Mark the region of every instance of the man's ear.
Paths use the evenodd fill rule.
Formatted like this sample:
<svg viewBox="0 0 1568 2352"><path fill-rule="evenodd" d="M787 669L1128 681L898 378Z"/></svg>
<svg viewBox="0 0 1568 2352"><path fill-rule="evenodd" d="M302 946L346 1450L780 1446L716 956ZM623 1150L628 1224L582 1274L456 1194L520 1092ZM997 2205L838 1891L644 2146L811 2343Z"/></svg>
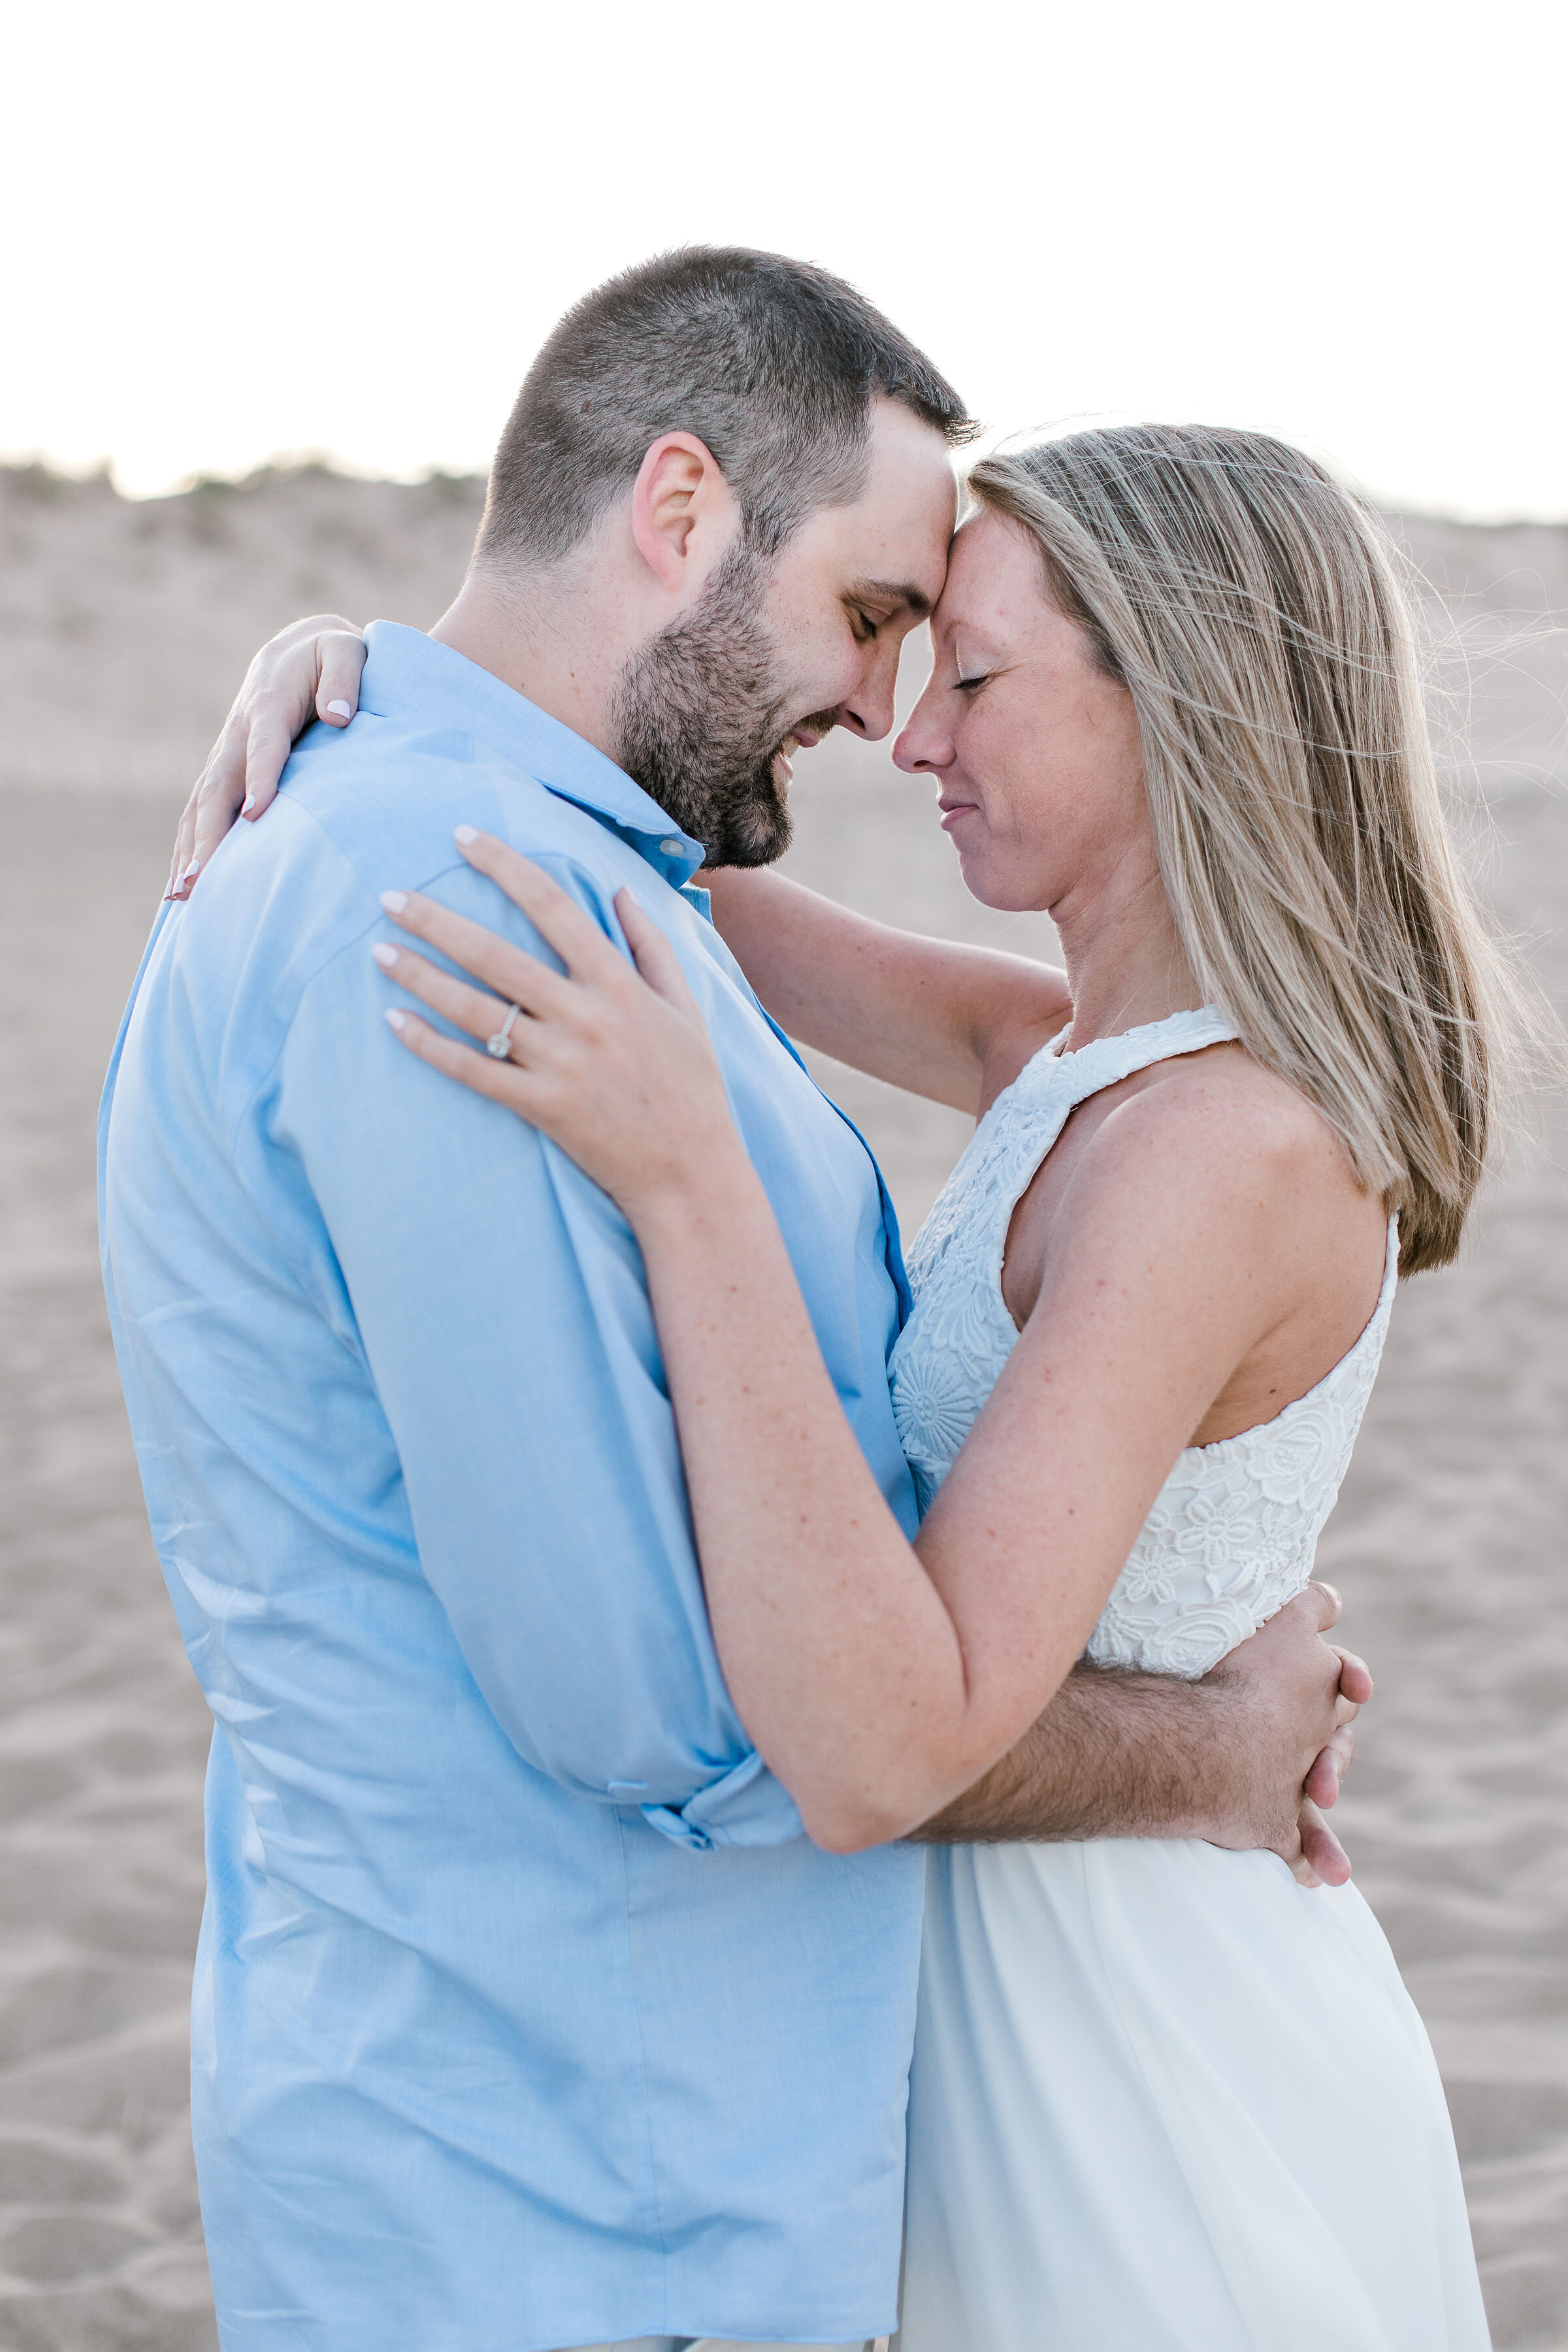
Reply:
<svg viewBox="0 0 1568 2352"><path fill-rule="evenodd" d="M731 540L738 520L737 503L711 452L698 436L679 432L661 436L646 452L632 492L631 522L635 546L662 587L673 597L683 598L700 585Z"/></svg>

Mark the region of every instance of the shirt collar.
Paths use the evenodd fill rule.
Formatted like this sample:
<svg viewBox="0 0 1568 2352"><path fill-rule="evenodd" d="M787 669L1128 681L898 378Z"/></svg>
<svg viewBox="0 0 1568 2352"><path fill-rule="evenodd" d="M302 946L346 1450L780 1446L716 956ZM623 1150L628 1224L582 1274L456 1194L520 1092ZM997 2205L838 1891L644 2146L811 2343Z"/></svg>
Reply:
<svg viewBox="0 0 1568 2352"><path fill-rule="evenodd" d="M374 715L417 719L426 725L450 725L479 739L557 795L591 813L616 831L674 887L682 887L703 862L704 847L676 826L653 799L604 753L466 656L414 628L377 620L366 628L367 658L361 683L360 708Z"/></svg>

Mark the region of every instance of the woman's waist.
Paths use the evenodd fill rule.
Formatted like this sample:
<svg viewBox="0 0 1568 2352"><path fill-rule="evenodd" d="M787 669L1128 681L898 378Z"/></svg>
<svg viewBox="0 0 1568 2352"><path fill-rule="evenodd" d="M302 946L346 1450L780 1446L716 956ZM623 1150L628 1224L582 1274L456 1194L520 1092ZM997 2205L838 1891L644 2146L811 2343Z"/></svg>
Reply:
<svg viewBox="0 0 1568 2352"><path fill-rule="evenodd" d="M1301 1591L1312 1574L1316 1537L1313 1529L1295 1538L1235 1550L1220 1564L1140 1545L1119 1577L1086 1646L1086 1654L1094 1664L1195 1679L1209 1671Z"/></svg>

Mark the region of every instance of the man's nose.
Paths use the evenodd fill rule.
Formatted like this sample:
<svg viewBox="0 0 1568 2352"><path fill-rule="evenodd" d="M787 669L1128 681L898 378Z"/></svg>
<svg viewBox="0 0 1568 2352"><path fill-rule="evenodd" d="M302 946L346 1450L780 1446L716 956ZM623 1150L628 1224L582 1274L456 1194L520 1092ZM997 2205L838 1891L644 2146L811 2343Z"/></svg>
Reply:
<svg viewBox="0 0 1568 2352"><path fill-rule="evenodd" d="M868 741L881 741L892 729L895 714L895 693L898 671L898 647L889 647L885 654L880 650L856 689L837 707L837 722Z"/></svg>

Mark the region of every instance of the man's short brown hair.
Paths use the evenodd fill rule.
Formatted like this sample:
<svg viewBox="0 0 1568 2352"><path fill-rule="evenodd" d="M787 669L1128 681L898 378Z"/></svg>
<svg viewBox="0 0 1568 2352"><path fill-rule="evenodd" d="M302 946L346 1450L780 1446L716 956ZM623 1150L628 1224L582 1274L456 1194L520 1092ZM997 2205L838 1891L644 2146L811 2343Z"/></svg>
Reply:
<svg viewBox="0 0 1568 2352"><path fill-rule="evenodd" d="M813 265L749 249L695 247L663 255L619 275L584 297L560 321L528 373L494 459L479 546L480 561L545 562L576 546L607 506L632 485L647 448L663 432L689 431L708 446L739 502L745 541L763 555L775 551L815 508L854 499L866 479L872 397L879 394L904 404L955 446L977 431L958 395L928 359L849 285Z"/></svg>

